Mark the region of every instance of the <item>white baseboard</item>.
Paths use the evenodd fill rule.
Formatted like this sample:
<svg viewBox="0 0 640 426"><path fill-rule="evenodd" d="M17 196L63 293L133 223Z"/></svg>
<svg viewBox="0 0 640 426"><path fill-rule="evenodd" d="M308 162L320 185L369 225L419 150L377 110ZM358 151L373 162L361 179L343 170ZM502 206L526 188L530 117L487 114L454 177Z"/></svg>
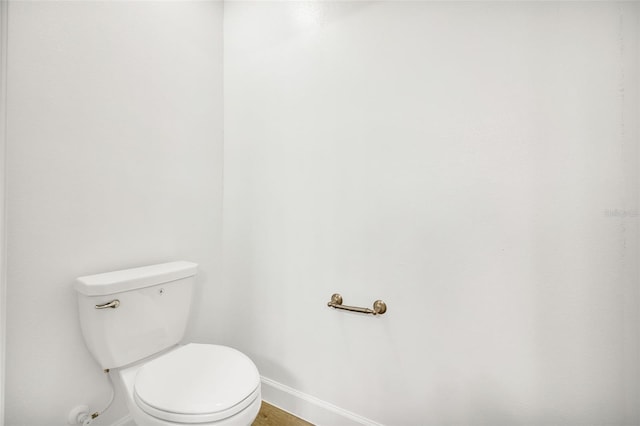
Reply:
<svg viewBox="0 0 640 426"><path fill-rule="evenodd" d="M131 415L126 415L118 420L111 424L111 426L136 426L136 425Z"/></svg>
<svg viewBox="0 0 640 426"><path fill-rule="evenodd" d="M318 426L383 426L383 425L317 398L265 377L261 375L262 389L262 399L270 404Z"/></svg>

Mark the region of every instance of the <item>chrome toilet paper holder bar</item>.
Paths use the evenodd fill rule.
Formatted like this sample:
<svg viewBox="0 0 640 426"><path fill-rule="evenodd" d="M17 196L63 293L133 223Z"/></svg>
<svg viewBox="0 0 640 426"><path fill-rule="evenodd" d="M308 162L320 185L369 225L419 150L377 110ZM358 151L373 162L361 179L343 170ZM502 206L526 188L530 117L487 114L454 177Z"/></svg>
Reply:
<svg viewBox="0 0 640 426"><path fill-rule="evenodd" d="M385 313L387 309L386 303L381 300L376 300L373 304L373 309L366 308L346 305L343 305L343 299L341 295L336 293L331 296L331 300L327 304L327 306L337 309L367 314L376 315L381 315Z"/></svg>

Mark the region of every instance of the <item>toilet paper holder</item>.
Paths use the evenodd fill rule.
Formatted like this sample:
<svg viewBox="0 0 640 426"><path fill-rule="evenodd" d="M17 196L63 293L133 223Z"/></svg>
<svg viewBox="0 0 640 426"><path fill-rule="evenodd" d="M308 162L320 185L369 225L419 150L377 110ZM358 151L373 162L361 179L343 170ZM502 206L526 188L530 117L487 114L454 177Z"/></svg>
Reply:
<svg viewBox="0 0 640 426"><path fill-rule="evenodd" d="M327 304L327 306L337 309L361 313L375 315L381 315L385 313L387 309L387 305L381 300L376 300L373 304L373 309L366 308L346 305L343 305L343 299L341 295L336 293L331 296L331 300Z"/></svg>

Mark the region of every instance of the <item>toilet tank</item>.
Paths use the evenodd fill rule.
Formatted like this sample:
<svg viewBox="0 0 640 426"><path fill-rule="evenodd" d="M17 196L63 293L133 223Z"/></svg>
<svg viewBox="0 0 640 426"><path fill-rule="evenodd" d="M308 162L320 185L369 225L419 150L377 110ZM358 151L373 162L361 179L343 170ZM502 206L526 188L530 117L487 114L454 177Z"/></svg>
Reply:
<svg viewBox="0 0 640 426"><path fill-rule="evenodd" d="M184 334L190 311L192 295L198 264L184 261L178 261L81 277L76 280L75 289L77 291L81 329L88 349L103 369L120 367L142 359L180 342Z"/></svg>

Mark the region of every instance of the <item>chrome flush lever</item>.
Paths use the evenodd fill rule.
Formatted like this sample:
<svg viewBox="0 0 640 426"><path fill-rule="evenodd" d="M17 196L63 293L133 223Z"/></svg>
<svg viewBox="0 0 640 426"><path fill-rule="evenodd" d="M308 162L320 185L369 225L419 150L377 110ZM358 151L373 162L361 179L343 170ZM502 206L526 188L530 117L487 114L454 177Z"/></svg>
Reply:
<svg viewBox="0 0 640 426"><path fill-rule="evenodd" d="M110 308L114 309L118 307L120 305L120 301L118 299L114 299L116 300L113 300L104 304L95 305L95 308L98 309L105 309Z"/></svg>

